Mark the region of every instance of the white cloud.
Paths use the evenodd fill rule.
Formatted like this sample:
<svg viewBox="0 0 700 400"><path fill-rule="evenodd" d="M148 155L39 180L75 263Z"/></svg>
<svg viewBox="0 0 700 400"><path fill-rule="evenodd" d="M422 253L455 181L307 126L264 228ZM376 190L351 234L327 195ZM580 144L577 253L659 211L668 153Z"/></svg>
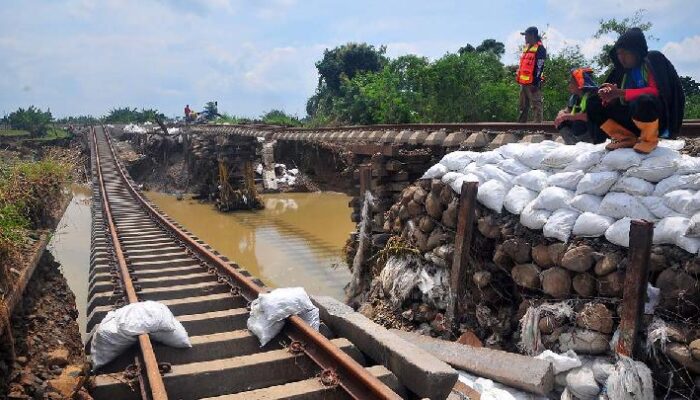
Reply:
<svg viewBox="0 0 700 400"><path fill-rule="evenodd" d="M674 65L680 75L689 75L700 81L700 34L695 36L687 37L678 42L669 42L663 46L662 51L666 56Z"/></svg>
<svg viewBox="0 0 700 400"><path fill-rule="evenodd" d="M596 56L601 50L605 44L611 43L615 40L613 36L609 35L599 38L587 37L577 38L568 36L561 30L553 26L548 26L542 33L544 37L543 42L550 55L558 53L564 49L578 46L582 54L589 60ZM524 43L523 37L519 31L514 31L506 38L506 50L505 61L512 64L517 63Z"/></svg>

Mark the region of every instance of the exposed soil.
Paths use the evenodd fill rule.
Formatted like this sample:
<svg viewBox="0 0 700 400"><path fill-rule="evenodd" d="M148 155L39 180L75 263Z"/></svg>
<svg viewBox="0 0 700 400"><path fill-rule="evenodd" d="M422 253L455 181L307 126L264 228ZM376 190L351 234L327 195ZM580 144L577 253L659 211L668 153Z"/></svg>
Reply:
<svg viewBox="0 0 700 400"><path fill-rule="evenodd" d="M14 361L9 360L9 351L7 347L0 362L0 392L9 399L61 399L68 398L82 386L86 368L85 357L78 325L76 321L78 314L75 304L75 298L52 255L45 251L32 279L28 285L23 299L11 317L16 357ZM81 399L91 398L84 392L75 397Z"/></svg>

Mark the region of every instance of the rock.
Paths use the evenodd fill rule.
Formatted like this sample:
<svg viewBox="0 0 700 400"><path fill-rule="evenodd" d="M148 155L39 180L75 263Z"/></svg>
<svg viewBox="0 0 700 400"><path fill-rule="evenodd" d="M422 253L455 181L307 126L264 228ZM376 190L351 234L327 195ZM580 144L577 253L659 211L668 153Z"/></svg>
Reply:
<svg viewBox="0 0 700 400"><path fill-rule="evenodd" d="M700 339L695 339L690 343L689 348L694 359L700 361Z"/></svg>
<svg viewBox="0 0 700 400"><path fill-rule="evenodd" d="M431 194L427 196L426 202L425 203L427 214L437 220L441 220L443 210L438 197L431 192Z"/></svg>
<svg viewBox="0 0 700 400"><path fill-rule="evenodd" d="M409 187L405 189L402 193L402 195L400 203L402 205L408 205L408 204L414 197L414 195L418 187L414 186L409 186Z"/></svg>
<svg viewBox="0 0 700 400"><path fill-rule="evenodd" d="M689 340L689 336L688 331L683 325L673 322L666 322L667 327L666 328L666 334L670 341L684 344L688 344Z"/></svg>
<svg viewBox="0 0 700 400"><path fill-rule="evenodd" d="M422 180L418 180L418 184L426 193L430 190L432 182L432 180L428 179L420 179Z"/></svg>
<svg viewBox="0 0 700 400"><path fill-rule="evenodd" d="M561 325L552 315L547 315L543 317L538 321L538 327L540 331L544 334L548 335L553 333L555 329L559 328Z"/></svg>
<svg viewBox="0 0 700 400"><path fill-rule="evenodd" d="M55 390L65 398L69 398L75 390L76 391L79 384L82 370L79 366L71 365L66 367L59 377L48 381L48 386Z"/></svg>
<svg viewBox="0 0 700 400"><path fill-rule="evenodd" d="M439 196L440 198L441 203L445 206L449 205L455 198L455 196L454 192L450 186L445 186L441 191Z"/></svg>
<svg viewBox="0 0 700 400"><path fill-rule="evenodd" d="M573 279L573 287L575 292L579 295L585 297L591 297L595 295L596 291L597 281L591 274L587 273L581 274L576 274Z"/></svg>
<svg viewBox="0 0 700 400"><path fill-rule="evenodd" d="M416 322L420 323L425 322L429 322L435 319L437 312L435 309L424 303L421 303L417 308L415 312L414 318Z"/></svg>
<svg viewBox="0 0 700 400"><path fill-rule="evenodd" d="M596 263L594 271L597 276L602 276L607 275L617 270L618 265L620 264L621 258L618 253L608 253Z"/></svg>
<svg viewBox="0 0 700 400"><path fill-rule="evenodd" d="M665 269L668 265L666 257L662 254L650 253L650 263L649 267L651 272L659 272Z"/></svg>
<svg viewBox="0 0 700 400"><path fill-rule="evenodd" d="M593 259L594 250L590 246L584 245L567 250L562 258L560 264L563 267L571 271L578 272L585 272L594 266L594 257Z"/></svg>
<svg viewBox="0 0 700 400"><path fill-rule="evenodd" d="M447 209L443 212L442 217L442 221L441 219L442 224L450 228L455 228L457 225L458 201L454 200L447 207Z"/></svg>
<svg viewBox="0 0 700 400"><path fill-rule="evenodd" d="M433 252L436 256L441 258L445 260L452 260L454 256L454 245L450 243L451 244L447 244L437 247L439 248L434 249Z"/></svg>
<svg viewBox="0 0 700 400"><path fill-rule="evenodd" d="M549 252L550 258L554 264L554 265L561 266L561 261L563 257L566 252L567 248L566 244L562 243L555 243L547 247Z"/></svg>
<svg viewBox="0 0 700 400"><path fill-rule="evenodd" d="M537 264L542 268L549 268L554 266L554 262L553 262L547 245L543 244L532 247L531 254L533 261Z"/></svg>
<svg viewBox="0 0 700 400"><path fill-rule="evenodd" d="M540 285L540 280L539 275L541 271L536 265L531 263L529 264L521 264L517 265L511 270L511 274L516 284L523 287L530 289L539 289Z"/></svg>
<svg viewBox="0 0 700 400"><path fill-rule="evenodd" d="M408 214L412 217L416 217L423 213L424 212L424 208L419 204L412 200L410 201L409 201L407 206Z"/></svg>
<svg viewBox="0 0 700 400"><path fill-rule="evenodd" d="M700 259L696 257L695 257L690 260L686 261L684 265L684 269L686 273L693 275L700 275Z"/></svg>
<svg viewBox="0 0 700 400"><path fill-rule="evenodd" d="M466 330L458 339L457 342L468 346L481 348L483 345L480 339L470 330Z"/></svg>
<svg viewBox="0 0 700 400"><path fill-rule="evenodd" d="M597 303L587 303L577 315L576 323L580 327L586 329L608 334L612 332L613 328L613 324L612 313L603 304Z"/></svg>
<svg viewBox="0 0 700 400"><path fill-rule="evenodd" d="M414 193L413 196L413 201L424 206L428 192L422 188L417 188Z"/></svg>
<svg viewBox="0 0 700 400"><path fill-rule="evenodd" d="M368 318L371 319L373 318L375 313L374 308L370 303L364 303L359 307L358 312Z"/></svg>
<svg viewBox="0 0 700 400"><path fill-rule="evenodd" d="M564 298L568 296L570 292L572 283L570 275L565 269L557 267L553 267L542 272L542 288L543 292L555 298Z"/></svg>
<svg viewBox="0 0 700 400"><path fill-rule="evenodd" d="M665 354L669 356L673 360L679 363L692 372L696 374L700 374L700 361L696 360L693 356L689 347L685 345L678 343L671 342L666 344Z"/></svg>
<svg viewBox="0 0 700 400"><path fill-rule="evenodd" d="M17 356L15 360L20 366L24 366L27 364L28 360L26 356Z"/></svg>
<svg viewBox="0 0 700 400"><path fill-rule="evenodd" d="M569 350L573 350L579 354L590 354L594 355L604 353L608 351L610 337L602 333L588 330L576 329L572 332L564 332L559 336L560 351L564 352Z"/></svg>
<svg viewBox="0 0 700 400"><path fill-rule="evenodd" d="M66 348L59 348L50 352L47 356L47 364L50 366L56 365L62 367L68 364L69 352Z"/></svg>
<svg viewBox="0 0 700 400"><path fill-rule="evenodd" d="M500 236L500 228L501 228L491 215L486 216L478 219L477 226L480 233L485 237L489 239L498 239Z"/></svg>
<svg viewBox="0 0 700 400"><path fill-rule="evenodd" d="M621 297L623 289L624 281L624 273L620 271L615 271L598 279L598 295L606 297Z"/></svg>
<svg viewBox="0 0 700 400"><path fill-rule="evenodd" d="M508 270L512 269L513 263L511 257L509 256L503 251L502 246L498 246L494 252L493 261L497 266L503 269Z"/></svg>
<svg viewBox="0 0 700 400"><path fill-rule="evenodd" d="M531 248L528 243L521 239L510 239L503 242L501 246L502 250L517 264L521 264L528 263L531 259L530 254Z"/></svg>
<svg viewBox="0 0 700 400"><path fill-rule="evenodd" d="M491 273L487 271L476 271L472 277L472 279L474 283L478 288L482 289L489 285L491 281Z"/></svg>
<svg viewBox="0 0 700 400"><path fill-rule="evenodd" d="M431 233L434 228L435 224L433 219L428 216L422 216L419 222L419 229L424 232L427 233Z"/></svg>
<svg viewBox="0 0 700 400"><path fill-rule="evenodd" d="M412 236L416 246L421 252L426 252L427 250L427 244L428 236L420 230L415 228L412 232Z"/></svg>
<svg viewBox="0 0 700 400"><path fill-rule="evenodd" d="M431 327L436 333L441 334L447 330L447 327L445 318L443 314L441 313L437 313L434 318L430 324Z"/></svg>
<svg viewBox="0 0 700 400"><path fill-rule="evenodd" d="M683 309L687 312L693 312L687 309L694 309L697 313L697 306L693 305L699 300L698 282L695 278L684 271L676 268L667 268L658 275L655 286L659 288L661 297L660 306L669 309Z"/></svg>
<svg viewBox="0 0 700 400"><path fill-rule="evenodd" d="M447 236L441 227L437 227L431 233L427 240L426 247L426 251L430 251L436 248L441 245L447 240Z"/></svg>
<svg viewBox="0 0 700 400"><path fill-rule="evenodd" d="M439 179L433 179L431 182L431 186L430 190L431 194L435 194L434 195L439 197L440 194L442 190L446 185Z"/></svg>

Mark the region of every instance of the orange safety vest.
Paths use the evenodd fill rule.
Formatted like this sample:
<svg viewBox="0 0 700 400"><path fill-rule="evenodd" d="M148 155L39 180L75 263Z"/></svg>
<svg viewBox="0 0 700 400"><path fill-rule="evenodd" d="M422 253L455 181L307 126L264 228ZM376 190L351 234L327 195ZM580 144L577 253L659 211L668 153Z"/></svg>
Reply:
<svg viewBox="0 0 700 400"><path fill-rule="evenodd" d="M517 82L522 85L528 85L533 83L534 79L534 74L536 63L536 54L538 49L542 44L541 40L535 44L526 48L521 57L519 66L516 77Z"/></svg>

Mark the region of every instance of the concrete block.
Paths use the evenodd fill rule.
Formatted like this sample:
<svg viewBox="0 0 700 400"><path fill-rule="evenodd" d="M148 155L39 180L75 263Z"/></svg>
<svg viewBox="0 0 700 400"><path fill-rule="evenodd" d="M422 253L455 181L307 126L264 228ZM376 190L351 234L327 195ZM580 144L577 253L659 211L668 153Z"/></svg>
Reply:
<svg viewBox="0 0 700 400"><path fill-rule="evenodd" d="M515 143L519 141L518 137L512 133L500 133L494 139L491 143L491 148L496 148L509 143Z"/></svg>
<svg viewBox="0 0 700 400"><path fill-rule="evenodd" d="M457 131L449 134L444 141L443 144L444 147L459 147L464 141L467 137L467 133L464 131Z"/></svg>
<svg viewBox="0 0 700 400"><path fill-rule="evenodd" d="M485 131L476 132L469 135L463 144L468 148L476 149L483 148L490 144L490 137Z"/></svg>
<svg viewBox="0 0 700 400"><path fill-rule="evenodd" d="M516 388L541 395L545 395L552 391L554 382L553 370L550 362L518 354L485 348L477 348L421 335L415 333L396 330L390 330L396 335L412 343L458 369Z"/></svg>
<svg viewBox="0 0 700 400"><path fill-rule="evenodd" d="M350 340L363 353L392 371L405 386L421 398L444 399L449 395L458 377L457 372L448 365L425 351L394 334L365 317L348 306L332 298L323 296L316 296L311 299L319 309L321 318L335 333Z"/></svg>
<svg viewBox="0 0 700 400"><path fill-rule="evenodd" d="M428 135L424 142L424 145L431 146L442 146L447 136L447 134L445 130L438 130L433 132Z"/></svg>
<svg viewBox="0 0 700 400"><path fill-rule="evenodd" d="M412 145L418 145L423 144L425 140L428 136L428 133L424 131L420 130L412 133L409 139L408 143Z"/></svg>

